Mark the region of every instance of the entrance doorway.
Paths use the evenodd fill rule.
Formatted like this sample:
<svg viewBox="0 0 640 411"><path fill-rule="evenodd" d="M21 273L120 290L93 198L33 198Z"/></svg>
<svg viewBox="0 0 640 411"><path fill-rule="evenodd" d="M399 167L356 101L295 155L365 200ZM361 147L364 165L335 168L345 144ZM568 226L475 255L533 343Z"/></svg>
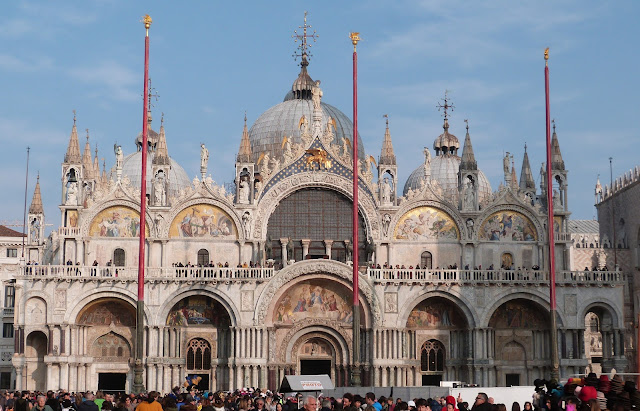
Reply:
<svg viewBox="0 0 640 411"><path fill-rule="evenodd" d="M305 359L301 359L300 362L300 375L315 375L324 374L331 375L331 367L332 361L329 359Z"/></svg>
<svg viewBox="0 0 640 411"><path fill-rule="evenodd" d="M98 373L98 390L111 393L120 393L125 392L126 379L127 373Z"/></svg>
<svg viewBox="0 0 640 411"><path fill-rule="evenodd" d="M432 374L428 375L422 375L422 386L439 386L441 381L442 381L442 375L440 374Z"/></svg>

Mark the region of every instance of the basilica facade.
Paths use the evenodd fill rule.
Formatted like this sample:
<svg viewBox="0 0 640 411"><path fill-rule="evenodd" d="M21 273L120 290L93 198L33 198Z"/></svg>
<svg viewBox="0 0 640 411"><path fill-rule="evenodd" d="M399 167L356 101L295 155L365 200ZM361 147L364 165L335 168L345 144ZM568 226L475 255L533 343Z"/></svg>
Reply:
<svg viewBox="0 0 640 411"><path fill-rule="evenodd" d="M131 390L134 346L144 344L144 387L166 392L190 375L199 375L201 388L227 390L252 386L275 389L286 374L329 374L337 386L347 385L354 366L361 370L364 385L389 386L435 385L446 380L493 386L522 385L550 376L551 364L547 224L555 228L560 369L562 377L582 373L585 369L624 370L635 357L629 280L630 258L619 256L621 269L615 271L611 251L602 247L597 233L578 234L569 217L568 177L555 128L553 134L552 187L537 187L525 147L519 179L510 155L503 158L504 181L494 190L475 159L469 125L462 143L451 133L446 105L442 132L434 132L423 159L401 188L389 125L381 129L382 151L376 158L368 154L358 138L359 242L353 245L351 227L353 156L353 128L350 118L326 102L319 82L312 80L304 54L300 72L282 102L266 110L249 129L246 118L236 157L234 191L216 184L208 174L209 141L202 145L200 174L192 178L169 156L170 138L161 122L157 133L149 120L147 147L139 135L131 146L114 148L115 164L108 170L100 165L87 140L82 152L74 119L68 147L61 164L60 225L46 239L39 185L29 212L27 242L28 263L3 268L15 298L13 352L9 363L17 389ZM144 340L135 341L139 230L146 232ZM352 312L352 253L360 255L360 313ZM150 188L146 215L140 216L141 151L148 152L147 184ZM360 346L353 346L352 316L360 315ZM554 222L547 221L547 189L553 192ZM578 235L594 235L595 247L579 246ZM360 350L361 363L353 364L353 350Z"/></svg>

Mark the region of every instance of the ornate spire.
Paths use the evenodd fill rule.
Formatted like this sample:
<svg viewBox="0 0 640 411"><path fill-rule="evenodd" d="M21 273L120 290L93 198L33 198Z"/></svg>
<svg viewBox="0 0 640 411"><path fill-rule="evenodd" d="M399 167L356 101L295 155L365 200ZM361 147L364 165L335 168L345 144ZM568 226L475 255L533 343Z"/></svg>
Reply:
<svg viewBox="0 0 640 411"><path fill-rule="evenodd" d="M553 126L553 131L551 144L552 148L552 169L557 170L565 170L565 165L561 153L557 136L556 131L555 119L552 120Z"/></svg>
<svg viewBox="0 0 640 411"><path fill-rule="evenodd" d="M468 119L463 120L466 124L466 133L462 156L460 165L460 169L469 170L477 170L477 162L475 158L473 149L470 137L469 130Z"/></svg>
<svg viewBox="0 0 640 411"><path fill-rule="evenodd" d="M106 183L108 178L107 179L106 166L106 162L104 158L103 157L103 162L102 177L101 175L102 182Z"/></svg>
<svg viewBox="0 0 640 411"><path fill-rule="evenodd" d="M163 124L164 120L164 113L162 113L161 118L161 123L155 155L152 161L152 165L170 165L170 158L169 158L164 126Z"/></svg>
<svg viewBox="0 0 640 411"><path fill-rule="evenodd" d="M100 170L98 156L98 146L96 142L95 150L95 154L93 164L93 173L94 179L95 179L99 178L100 174Z"/></svg>
<svg viewBox="0 0 640 411"><path fill-rule="evenodd" d="M247 125L247 117L245 112L244 120L244 124L242 136L239 151L237 157L237 163L246 163L251 162L252 153Z"/></svg>
<svg viewBox="0 0 640 411"><path fill-rule="evenodd" d="M515 192L518 188L518 182L517 175L515 169L515 163L512 155L512 163L511 172L510 185L511 187Z"/></svg>
<svg viewBox="0 0 640 411"><path fill-rule="evenodd" d="M386 120L386 126L384 138L381 153L379 160L379 164L392 165L396 165L396 157L393 148L389 127L389 118L387 114L382 115Z"/></svg>
<svg viewBox="0 0 640 411"><path fill-rule="evenodd" d="M76 163L76 164L81 162L81 158L78 138L76 124L76 112L77 111L73 110L74 115L73 120L73 125L68 145L67 151L65 155L64 162L67 163Z"/></svg>
<svg viewBox="0 0 640 411"><path fill-rule="evenodd" d="M314 29L313 34L308 34L308 30L313 26L307 24L307 13L305 10L304 19L304 24L298 28L302 30L302 34L298 34L298 30L294 30L294 35L292 35L295 43L300 43L293 55L295 61L299 56L301 59L301 70L297 78L292 85L292 91L295 99L303 99L307 100L311 99L311 91L315 83L308 73L307 70L311 56L310 49L313 44L309 44L308 39L312 39L315 43L318 36Z"/></svg>
<svg viewBox="0 0 640 411"><path fill-rule="evenodd" d="M528 156L526 142L525 145L525 149L524 153L519 185L521 190L526 191L535 190L535 181L533 177Z"/></svg>
<svg viewBox="0 0 640 411"><path fill-rule="evenodd" d="M39 181L39 172L38 174L37 181L29 211L30 214L42 214L44 213L42 201L41 196L41 191Z"/></svg>
<svg viewBox="0 0 640 411"><path fill-rule="evenodd" d="M86 142L82 158L82 162L84 171L83 176L87 179L91 179L93 174L93 167L92 163L91 150L89 140L89 129L86 129Z"/></svg>

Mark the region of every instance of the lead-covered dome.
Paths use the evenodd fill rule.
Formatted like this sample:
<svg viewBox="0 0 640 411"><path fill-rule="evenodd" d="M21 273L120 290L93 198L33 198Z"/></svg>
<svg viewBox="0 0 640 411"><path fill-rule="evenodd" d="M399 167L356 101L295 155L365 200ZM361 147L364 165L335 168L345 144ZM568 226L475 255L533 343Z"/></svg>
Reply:
<svg viewBox="0 0 640 411"><path fill-rule="evenodd" d="M458 150L460 146L459 139L448 131L449 127L448 122L445 118L444 128L444 132L435 139L433 147L435 151L435 157L431 159L429 168L431 179L439 183L445 194L453 194L458 192L458 175L461 159L458 155ZM422 164L411 173L405 184L403 191L403 195L407 194L409 189L416 190L420 189L425 178L425 164ZM478 169L478 199L480 203L491 196L492 190L489 181L482 171Z"/></svg>
<svg viewBox="0 0 640 411"><path fill-rule="evenodd" d="M311 99L311 89L313 82L306 69L306 64L303 64L300 74L293 84L292 88L286 95L284 101L270 108L257 118L249 131L249 138L254 162L264 153L268 153L271 158L281 158L283 154L282 141L285 136L294 143L301 143L300 134L300 119L304 115L311 124L313 112L313 103ZM346 137L351 143L353 134L353 123L345 114L335 107L321 101L321 106L323 114L322 123L322 130L325 130L329 116L336 121L336 128L333 143L342 146L342 139ZM358 143L358 156L364 162L365 152L363 143L359 134Z"/></svg>

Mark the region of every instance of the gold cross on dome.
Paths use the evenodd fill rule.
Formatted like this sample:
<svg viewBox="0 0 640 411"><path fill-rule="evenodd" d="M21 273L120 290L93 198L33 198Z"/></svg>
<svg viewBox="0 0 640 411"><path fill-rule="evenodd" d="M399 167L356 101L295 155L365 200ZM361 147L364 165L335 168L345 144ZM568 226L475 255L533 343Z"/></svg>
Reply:
<svg viewBox="0 0 640 411"><path fill-rule="evenodd" d="M293 54L294 60L296 60L299 56L302 60L303 65L308 62L312 56L309 49L313 46L306 40L309 38L316 42L318 37L319 37L314 29L313 34L308 34L308 29L312 29L312 26L307 24L307 11L305 11L304 16L304 21L303 25L297 28L302 29L302 34L298 34L298 30L294 30L294 35L291 36L296 44L299 40L301 44L297 47L298 51Z"/></svg>
<svg viewBox="0 0 640 411"><path fill-rule="evenodd" d="M451 105L448 96L449 91L445 89L445 95L443 100L444 104L444 105L440 103L436 106L439 112L442 108L444 111L444 119L447 120L448 118L448 114L447 110L451 110L451 112L453 112L455 107L452 103Z"/></svg>

